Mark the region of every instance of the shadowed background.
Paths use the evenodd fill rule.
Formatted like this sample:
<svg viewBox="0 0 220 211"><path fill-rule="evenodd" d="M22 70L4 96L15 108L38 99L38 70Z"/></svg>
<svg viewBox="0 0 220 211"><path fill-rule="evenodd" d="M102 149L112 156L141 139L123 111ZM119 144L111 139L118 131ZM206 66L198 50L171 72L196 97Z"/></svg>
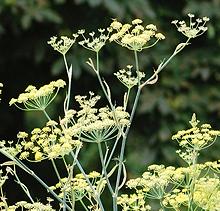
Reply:
<svg viewBox="0 0 220 211"><path fill-rule="evenodd" d="M166 39L160 42L153 48L146 50L139 54L141 70L145 71L146 75L150 76L154 68L165 58L171 55L177 44L185 39L170 22L175 19L187 19L186 14L190 12L198 16L208 16L210 20L208 32L196 39L182 52L162 71L156 84L145 88L142 93L138 109L126 148L126 162L129 179L140 175L150 163L162 163L168 165L177 165L183 162L176 157L175 151L177 146L171 142L171 136L179 130L186 128L193 112L195 112L201 122L209 122L216 129L220 128L220 99L219 88L220 74L219 70L220 62L220 24L220 0L181 0L177 1L173 0L71 0L1 0L0 5L0 82L4 83L2 102L0 106L0 139L15 140L18 131L30 131L35 127L42 127L46 118L39 112L23 112L7 105L11 97L16 97L30 84L40 86L58 78L66 79L64 66L61 56L46 44L52 35L65 35L70 36L79 29L83 28L90 31L109 26L112 18L116 18L120 21L129 22L135 18L142 18L145 24L153 23L157 25L159 31L166 35ZM130 51L114 44L108 44L101 53L101 66L102 74L111 87L115 101L121 104L124 87L120 85L113 75L113 73L129 64L133 64L134 56ZM95 55L75 44L68 54L67 59L73 66L73 95L81 94L85 95L91 90L101 95L102 93L95 76L85 63L89 57L93 57ZM96 145L90 145L82 152L81 161L87 169L95 170L100 161L96 157ZM39 175L52 185L55 181L55 175L51 173L52 169L47 162L36 165L39 171ZM53 119L57 119L62 113L62 103L64 92L54 102L48 110ZM7 184L8 197L11 202L24 199L17 185L13 184ZM220 144L216 142L215 146L203 152L201 159L212 160L219 159ZM38 184L24 175L24 180L33 187L32 192L38 198L44 200L43 191ZM36 194L39 190L42 197ZM74 98L71 105L74 106ZM5 157L1 156L2 162ZM35 165L30 165L33 169Z"/></svg>

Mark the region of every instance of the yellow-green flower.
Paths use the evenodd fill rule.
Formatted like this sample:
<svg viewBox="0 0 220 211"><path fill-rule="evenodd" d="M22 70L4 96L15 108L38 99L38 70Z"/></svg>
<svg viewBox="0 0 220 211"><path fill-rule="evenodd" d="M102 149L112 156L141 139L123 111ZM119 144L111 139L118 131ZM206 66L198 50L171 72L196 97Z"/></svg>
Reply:
<svg viewBox="0 0 220 211"><path fill-rule="evenodd" d="M83 40L79 42L80 45L87 49L98 53L101 49L106 43L106 42L109 38L109 34L111 30L107 29L107 31L105 34L106 29L98 29L99 34L100 35L96 36L95 32L88 33L90 37L85 37L84 32L85 34L85 30L79 30L78 33L80 35L83 37Z"/></svg>
<svg viewBox="0 0 220 211"><path fill-rule="evenodd" d="M191 121L188 122L191 124L192 128L185 130L180 131L172 137L172 141L173 140L177 141L180 146L184 148L188 148L194 149L198 151L208 147L209 146L213 144L218 136L220 136L220 131L218 130L213 130L210 124L203 124L200 126L198 126L199 122L196 118L195 114L193 114Z"/></svg>
<svg viewBox="0 0 220 211"><path fill-rule="evenodd" d="M20 109L29 111L32 110L43 110L54 100L58 93L59 89L64 87L66 84L63 80L59 79L60 80L50 82L49 84L45 85L38 89L34 86L31 85L26 88L25 92L19 95L17 99L13 98L10 100L9 104L10 106L14 104L14 105Z"/></svg>
<svg viewBox="0 0 220 211"><path fill-rule="evenodd" d="M142 24L142 20L138 19L133 20L131 24L122 24L115 19L114 19L110 26L111 30L112 29L113 33L110 38L110 42L114 41L118 44L129 49L129 50L140 51L146 48L152 47L153 46L160 40L165 39L164 35L160 33L157 33L157 29L155 25L151 24L148 25L144 27ZM152 43L151 40L153 38L155 39Z"/></svg>
<svg viewBox="0 0 220 211"><path fill-rule="evenodd" d="M177 20L172 21L172 25L173 23L177 28L178 31L182 33L182 34L190 39L193 38L197 37L201 35L208 30L208 27L206 27L206 23L210 20L208 19L210 18L204 17L201 19L202 18L198 18L193 22L194 15L189 13L188 15L190 20L188 25L185 21L181 21Z"/></svg>
<svg viewBox="0 0 220 211"><path fill-rule="evenodd" d="M112 111L111 109L107 107L99 108L99 109L95 107L96 103L100 98L100 96L94 96L93 97L94 93L90 92L90 97L77 95L75 98L79 104L80 110L76 113L75 111L67 112L66 116L59 122L65 129L65 133L78 138L83 141L95 143L100 142L108 141L114 139L117 135L117 131L119 127L124 127L129 125L129 114L125 111L123 107L119 106Z"/></svg>
<svg viewBox="0 0 220 211"><path fill-rule="evenodd" d="M61 35L60 40L56 40L58 39L57 36L54 36L50 38L50 39L47 43L53 47L53 49L57 51L63 55L65 55L71 47L75 42L75 41L78 36L77 34L73 34L73 38L75 39L72 39L66 36L62 36Z"/></svg>
<svg viewBox="0 0 220 211"><path fill-rule="evenodd" d="M132 67L131 65L127 65L127 69L123 69L119 70L116 74L115 72L114 74L122 84L123 84L129 89L130 89L136 85L138 84L138 80L140 80L145 77L145 74L144 73L139 71L138 73L139 75L135 77L134 75L133 77L132 71Z"/></svg>

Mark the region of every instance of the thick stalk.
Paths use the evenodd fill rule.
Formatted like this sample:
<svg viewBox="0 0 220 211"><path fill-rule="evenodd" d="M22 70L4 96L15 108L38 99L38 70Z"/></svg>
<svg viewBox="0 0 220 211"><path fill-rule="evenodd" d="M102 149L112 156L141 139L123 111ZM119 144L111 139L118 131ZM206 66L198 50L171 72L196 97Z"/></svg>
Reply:
<svg viewBox="0 0 220 211"><path fill-rule="evenodd" d="M139 87L137 92L132 110L131 115L129 120L130 124L126 129L125 133L123 137L121 151L120 150L119 165L118 172L117 176L115 192L116 196L118 193L118 189L121 175L122 165L123 160L124 156L125 147L127 138L130 128L131 124L132 124L135 112L137 108L138 101L140 96L141 90Z"/></svg>
<svg viewBox="0 0 220 211"><path fill-rule="evenodd" d="M105 164L104 159L102 148L101 144L100 142L96 143L98 144L98 149L101 162L102 168L102 169L104 172L105 177L107 184L108 187L110 192L111 192L112 196L114 193L109 180L108 177Z"/></svg>
<svg viewBox="0 0 220 211"><path fill-rule="evenodd" d="M138 88L134 102L130 117L129 121L130 123L130 124L126 129L125 133L123 137L122 142L119 159L119 164L116 181L115 189L115 193L113 199L113 203L114 211L117 211L117 200L119 188L119 185L121 177L122 169L122 165L124 157L125 148L128 134L130 129L131 124L132 124L135 112L137 108L137 106L141 91L140 85L139 72L139 64L138 60L137 51L134 51L135 58L136 72L138 76Z"/></svg>

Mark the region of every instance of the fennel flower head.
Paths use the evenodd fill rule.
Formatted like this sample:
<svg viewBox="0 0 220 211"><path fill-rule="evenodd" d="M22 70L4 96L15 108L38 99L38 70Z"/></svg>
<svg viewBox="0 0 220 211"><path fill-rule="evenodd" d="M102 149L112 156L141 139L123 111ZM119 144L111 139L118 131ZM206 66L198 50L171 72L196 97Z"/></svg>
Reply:
<svg viewBox="0 0 220 211"><path fill-rule="evenodd" d="M172 140L177 141L179 145L183 148L192 149L194 149L198 151L206 148L212 145L216 140L219 135L220 137L220 131L218 130L213 130L210 124L203 124L200 126L199 127L199 122L196 118L196 116L197 115L193 114L191 121L189 121L192 127L190 129L178 131L178 133L174 135L173 134Z"/></svg>
<svg viewBox="0 0 220 211"><path fill-rule="evenodd" d="M153 46L160 40L165 39L165 36L161 33L157 33L157 28L155 25L151 24L144 26L142 24L143 20L137 19L133 20L131 24L123 24L118 21L114 19L110 26L111 27L113 32L110 38L110 42L114 41L118 44L129 49L130 50L137 51L141 51L146 48L152 47ZM154 39L153 43L151 40L154 38Z"/></svg>
<svg viewBox="0 0 220 211"><path fill-rule="evenodd" d="M145 73L140 71L137 74L136 72L136 76L133 76L132 69L133 66L128 64L126 69L121 69L117 72L113 74L118 78L118 79L121 83L129 89L130 89L138 84L138 81L145 77Z"/></svg>
<svg viewBox="0 0 220 211"><path fill-rule="evenodd" d="M49 84L45 85L38 89L34 86L30 85L26 88L25 92L20 94L17 99L13 98L10 100L9 105L14 105L20 109L29 111L32 110L44 110L55 98L60 88L63 88L66 84L64 80L58 79L60 80L50 82Z"/></svg>
<svg viewBox="0 0 220 211"><path fill-rule="evenodd" d="M61 119L60 123L65 129L65 131L73 136L77 137L81 140L85 142L91 142L93 143L107 141L114 139L117 135L117 130L121 127L125 127L129 125L129 113L124 110L122 106L115 107L113 111L107 107L96 108L96 104L100 98L100 96L94 96L94 92L89 92L90 96L83 96L77 95L75 98L79 105L80 109L77 111L70 110L66 112L65 117Z"/></svg>
<svg viewBox="0 0 220 211"><path fill-rule="evenodd" d="M198 18L194 21L193 20L194 16L195 18L194 14L189 13L188 15L189 19L189 24L188 24L184 21L175 20L171 22L171 23L175 25L178 31L182 33L183 35L190 39L193 38L197 37L201 35L208 30L208 27L206 27L206 23L210 20L209 19L208 17Z"/></svg>
<svg viewBox="0 0 220 211"><path fill-rule="evenodd" d="M89 37L87 37L83 34L85 34L85 30L83 29L79 30L78 33L79 35L83 37L83 40L79 42L80 45L86 49L89 50L93 51L98 53L106 43L106 42L109 38L109 33L110 35L111 30L110 28L104 29L99 28L98 31L99 35L95 35L97 34L95 32L91 32L89 33Z"/></svg>
<svg viewBox="0 0 220 211"><path fill-rule="evenodd" d="M57 51L63 55L65 55L74 43L75 43L76 39L78 36L77 34L73 34L73 39L66 36L61 36L59 40L58 41L58 37L56 36L51 37L49 41L47 43L53 47L53 49Z"/></svg>
<svg viewBox="0 0 220 211"><path fill-rule="evenodd" d="M60 197L63 197L65 191L66 196L69 197L73 197L73 193L74 195L75 200L81 200L85 197L91 198L95 196L84 176L84 175L80 173L81 174L76 174L75 177L69 178L65 177L60 179L60 181L56 184L54 186L50 187L52 190L56 190L59 194ZM88 174L87 175L88 178L92 180L91 181L93 188L98 192L96 193L100 194L102 193L104 189L106 184L106 180L103 178L102 178L100 173L95 171L93 171Z"/></svg>
<svg viewBox="0 0 220 211"><path fill-rule="evenodd" d="M49 120L44 128L37 128L33 129L30 136L26 133L24 132L20 132L17 134L18 142L22 146L20 154L19 159L25 159L31 161L39 162L46 159L52 159L61 157L68 154L74 150L75 149L80 149L82 145L80 141L77 139L75 139L70 135L66 133L59 127L58 123L53 120Z"/></svg>

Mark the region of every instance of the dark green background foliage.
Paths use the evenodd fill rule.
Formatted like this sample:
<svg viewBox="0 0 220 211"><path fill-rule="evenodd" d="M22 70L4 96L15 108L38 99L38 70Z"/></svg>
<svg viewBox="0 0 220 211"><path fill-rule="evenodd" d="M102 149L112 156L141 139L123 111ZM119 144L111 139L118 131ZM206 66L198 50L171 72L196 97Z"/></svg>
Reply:
<svg viewBox="0 0 220 211"><path fill-rule="evenodd" d="M8 106L9 99L18 95L30 84L39 86L57 78L66 79L63 62L61 56L47 45L46 41L53 35L70 35L79 29L83 28L89 31L108 26L111 22L111 18L116 18L120 21L130 21L135 18L142 18L146 24L153 23L157 25L159 30L166 35L166 40L160 42L156 47L142 52L139 56L142 70L149 76L157 65L171 54L178 43L185 39L170 22L175 19L187 18L186 14L190 12L200 16L210 16L209 30L205 35L193 40L191 45L178 55L159 76L158 84L146 87L143 91L137 113L127 145L126 156L126 161L129 178L139 175L145 170L147 165L154 163L177 164L182 162L176 158L175 151L177 146L171 142L171 135L182 129L186 128L193 112L195 112L201 121L210 122L216 129L220 127L220 98L219 89L220 73L219 69L220 65L220 0L156 0L28 0L0 0L0 81L4 83L2 102L0 106L0 139L15 139L16 133L20 130L30 131L34 127L41 127L45 120L41 113L24 113ZM110 85L116 102L121 105L124 87L113 77L113 73L133 61L133 53L114 44L108 44L101 54L102 61L101 66L103 76ZM90 89L102 95L100 88L92 71L85 64L85 60L95 55L75 45L68 54L68 61L73 64L74 75L73 88L73 94L87 94ZM95 145L86 146L81 154L81 158L84 165L91 169L97 168L96 151ZM220 144L218 144L202 154L202 159L219 159ZM49 112L54 119L58 118L58 111L62 113L60 106L64 95L64 91L54 105L50 107ZM41 172L41 177L51 178L55 175L45 176L51 174L47 171ZM39 169L43 169L42 165L38 165Z"/></svg>

